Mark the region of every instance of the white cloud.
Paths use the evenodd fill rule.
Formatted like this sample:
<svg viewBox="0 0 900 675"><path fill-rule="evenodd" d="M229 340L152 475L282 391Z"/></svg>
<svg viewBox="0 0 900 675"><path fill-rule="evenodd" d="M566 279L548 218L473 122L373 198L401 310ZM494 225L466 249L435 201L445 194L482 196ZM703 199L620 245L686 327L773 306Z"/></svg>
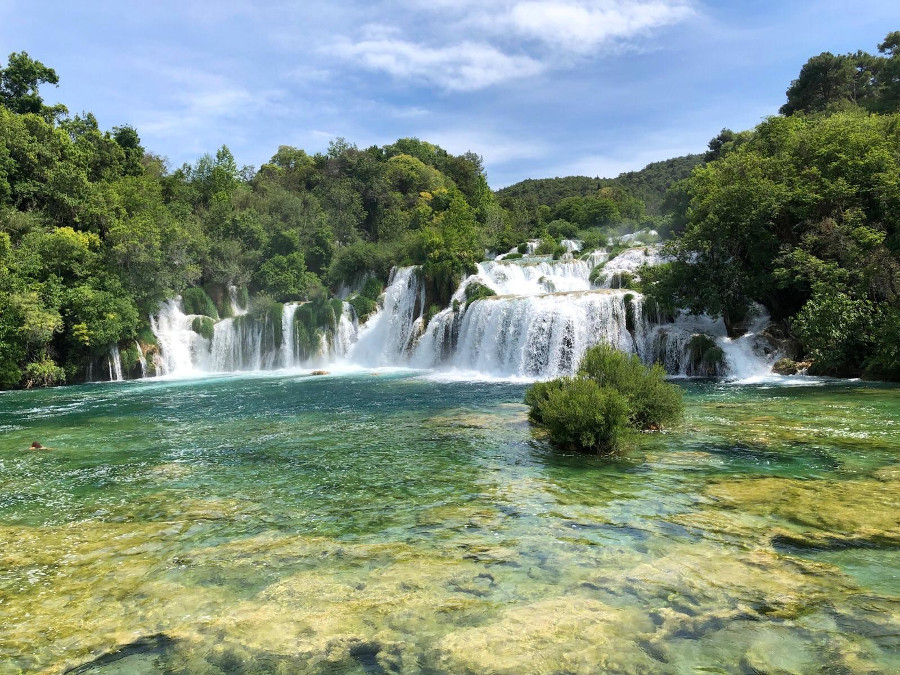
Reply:
<svg viewBox="0 0 900 675"><path fill-rule="evenodd" d="M471 42L465 42L445 47L432 47L424 44L395 39L374 39L355 43L345 42L338 46L338 53L357 61L369 69L382 71L401 79L434 84L451 91L470 91L484 88L507 80L532 76L543 72L545 65L527 56L506 54L491 45Z"/></svg>
<svg viewBox="0 0 900 675"><path fill-rule="evenodd" d="M689 0L497 0L485 3L472 0L407 0L403 4L406 11L396 14L395 21L363 24L357 32L357 39L340 42L337 54L372 71L384 72L401 80L429 84L451 91L473 91L511 80L531 77L572 65L573 59L594 57L611 50L631 46L654 31L686 20L695 14ZM414 32L415 40L406 36Z"/></svg>
<svg viewBox="0 0 900 675"><path fill-rule="evenodd" d="M693 14L693 10L684 3L667 1L645 2L555 0L549 1L533 0L514 4L508 16L508 23L518 35L543 42L553 48L580 54L588 54L609 43L641 36L652 30L680 22Z"/></svg>

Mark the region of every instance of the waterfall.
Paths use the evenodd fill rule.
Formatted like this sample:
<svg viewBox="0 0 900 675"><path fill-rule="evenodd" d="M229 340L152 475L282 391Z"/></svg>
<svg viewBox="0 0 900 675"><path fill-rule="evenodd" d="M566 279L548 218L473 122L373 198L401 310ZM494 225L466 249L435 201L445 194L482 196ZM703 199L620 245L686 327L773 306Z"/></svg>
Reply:
<svg viewBox="0 0 900 675"><path fill-rule="evenodd" d="M234 285L228 285L229 300L231 308L232 316L241 316L247 313L247 308L240 306L238 295L238 288Z"/></svg>
<svg viewBox="0 0 900 675"><path fill-rule="evenodd" d="M461 281L449 305L426 321L426 288L418 267L394 268L377 310L360 326L352 305L342 302L335 323L317 327L306 323L322 313L321 305L301 311L302 302L285 303L280 316L274 311L259 318L246 313L211 324L211 318L185 315L178 300L166 301L150 322L160 347L158 372L165 374L247 371L324 366L333 361L346 361L363 367L400 366L459 370L501 377L545 378L574 373L586 349L604 340L624 352L637 354L645 363L660 363L673 375L726 375L741 379L768 372L774 359L774 347L760 333L769 318L760 312L747 336L729 340L722 320L679 312L674 319L649 315L642 295L636 291L613 289L626 273L633 274L644 264L658 264L664 259L658 246L628 249L605 264L601 278L593 286L589 278L596 262L608 258L606 251L585 252L583 259L553 260L530 258L478 263L474 274ZM485 286L497 295L467 303L466 289L473 284Z"/></svg>
<svg viewBox="0 0 900 675"><path fill-rule="evenodd" d="M567 254L574 254L581 251L583 246L584 242L580 240L567 239L563 239L560 243L566 250Z"/></svg>
<svg viewBox="0 0 900 675"><path fill-rule="evenodd" d="M160 356L157 372L164 375L188 375L203 369L202 365L208 352L208 341L191 329L196 315L187 315L182 311L179 298L161 303L160 310L157 315L150 317L151 329L156 337L160 350Z"/></svg>
<svg viewBox="0 0 900 675"><path fill-rule="evenodd" d="M198 370L209 372L223 372L269 370L283 366L283 342L278 344L275 326L268 317L262 320L256 320L246 315L223 320L215 324L213 336L209 346L209 356L208 363L204 364L201 358Z"/></svg>
<svg viewBox="0 0 900 675"><path fill-rule="evenodd" d="M296 343L295 334L295 327L294 320L296 311L301 303L286 303L283 308L281 325L282 337L282 342L279 357L277 364L279 367L288 368L299 366L299 356Z"/></svg>
<svg viewBox="0 0 900 675"><path fill-rule="evenodd" d="M370 366L396 365L406 359L415 343L422 325L425 302L425 289L419 278L419 270L415 267L393 269L384 297L383 306L366 323L360 330L357 343L353 346L348 355L355 362Z"/></svg>
<svg viewBox="0 0 900 675"><path fill-rule="evenodd" d="M602 268L601 274L597 281L597 285L603 288L612 288L619 287L624 275L637 276L637 271L644 265L653 266L658 265L668 260L661 252L661 247L657 246L647 246L649 247L632 248L624 251L614 258L607 261Z"/></svg>
<svg viewBox="0 0 900 675"><path fill-rule="evenodd" d="M344 302L342 315L339 318L338 325L330 349L330 353L337 359L344 359L350 351L358 336L359 327L355 312L349 303Z"/></svg>
<svg viewBox="0 0 900 675"><path fill-rule="evenodd" d="M474 302L466 309L456 332L454 348L448 348L447 338L454 333L446 328L446 317L433 319L428 331L429 339L423 339L417 356L419 363L437 366L443 362L451 367L498 376L522 376L543 378L573 373L587 348L603 340L626 352L635 352L634 340L626 328L626 311L622 292L579 291L575 292L536 295L500 296Z"/></svg>
<svg viewBox="0 0 900 675"><path fill-rule="evenodd" d="M453 298L455 302L431 318L425 331L421 331L424 300L418 278L407 268L396 272L386 292L384 307L361 329L359 343L349 350L350 359L362 365L407 365L419 368L450 368L501 377L545 378L574 373L586 349L604 340L624 352L637 354L645 363L661 362L670 374L686 376L716 374L742 378L769 371L773 357L756 335L769 319L761 313L749 335L730 341L721 319L679 313L673 322L661 322L659 318L646 315L643 296L636 291L607 289L589 290L590 265L584 260L529 263L491 261L479 264L476 273L463 281ZM660 259L657 251L638 249L617 262L615 270L635 270L648 259L651 263ZM476 282L493 289L498 295L465 304L465 287ZM720 360L698 367L696 351L697 339L700 346L709 345L721 349Z"/></svg>
<svg viewBox="0 0 900 675"><path fill-rule="evenodd" d="M141 370L141 377L144 378L147 376L147 362L144 354L140 344L136 339L135 342L135 346L137 350L138 358L140 364Z"/></svg>
<svg viewBox="0 0 900 675"><path fill-rule="evenodd" d="M589 290L591 286L589 279L591 268L585 261L577 260L570 261L536 262L520 261L500 262L485 262L477 265L477 273L466 282L476 280L489 288L499 295L532 295L547 293Z"/></svg>
<svg viewBox="0 0 900 675"><path fill-rule="evenodd" d="M121 358L119 348L117 344L111 346L108 360L109 372L109 377L110 381L121 381L124 379L122 369Z"/></svg>

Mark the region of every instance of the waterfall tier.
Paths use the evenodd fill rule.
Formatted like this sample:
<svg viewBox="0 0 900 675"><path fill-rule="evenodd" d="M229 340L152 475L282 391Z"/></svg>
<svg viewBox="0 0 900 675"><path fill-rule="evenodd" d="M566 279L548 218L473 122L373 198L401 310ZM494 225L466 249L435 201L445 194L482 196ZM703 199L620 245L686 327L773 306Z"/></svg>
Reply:
<svg viewBox="0 0 900 675"><path fill-rule="evenodd" d="M587 348L604 341L649 363L660 363L673 375L747 378L769 372L776 348L759 335L769 318L760 310L749 334L731 341L721 320L680 314L672 321L664 321L645 310L642 294L618 288L627 274L633 276L644 264L658 264L664 260L657 245L629 249L610 260L603 249L556 261L531 256L509 261L489 261L478 264L475 273L462 281L448 306L433 316L426 316L427 290L418 267L395 268L375 311L361 327L350 304L339 300L273 305L265 312L246 312L229 288L235 316L213 323L212 318L185 314L178 299L165 302L150 322L159 345L158 373L173 375L201 373L320 367L342 361L364 367L403 366L419 368L454 369L501 377L546 378L573 373ZM467 303L466 289L477 283L496 295ZM569 241L566 249L577 253L580 242Z"/></svg>

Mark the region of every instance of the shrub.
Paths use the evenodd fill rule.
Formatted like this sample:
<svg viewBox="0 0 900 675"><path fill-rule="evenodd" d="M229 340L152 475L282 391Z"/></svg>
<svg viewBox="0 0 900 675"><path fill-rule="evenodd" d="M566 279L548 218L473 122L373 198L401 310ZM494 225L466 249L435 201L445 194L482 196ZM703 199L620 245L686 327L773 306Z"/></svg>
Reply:
<svg viewBox="0 0 900 675"><path fill-rule="evenodd" d="M377 305L375 301L361 295L352 295L347 301L353 308L357 316L357 320L361 324L367 320L371 314L375 312Z"/></svg>
<svg viewBox="0 0 900 675"><path fill-rule="evenodd" d="M719 375L724 369L724 352L716 344L713 338L705 334L697 334L692 337L688 344L689 359L688 364L688 374L707 377Z"/></svg>
<svg viewBox="0 0 900 675"><path fill-rule="evenodd" d="M535 255L551 255L558 244L551 238L547 237L542 239L535 250Z"/></svg>
<svg viewBox="0 0 900 675"><path fill-rule="evenodd" d="M206 339L211 340L213 336L215 322L210 317L204 316L198 316L193 319L192 326L192 330Z"/></svg>
<svg viewBox="0 0 900 675"><path fill-rule="evenodd" d="M215 319L219 318L215 305L212 300L204 289L197 287L193 287L185 290L182 294L182 300L185 314L194 315L201 315L211 317Z"/></svg>
<svg viewBox="0 0 900 675"><path fill-rule="evenodd" d="M369 275L366 279L360 292L360 295L371 300L376 301L383 291L383 283L377 278Z"/></svg>
<svg viewBox="0 0 900 675"><path fill-rule="evenodd" d="M466 286L465 291L466 302L470 303L480 299L495 296L496 292L478 281L473 281Z"/></svg>
<svg viewBox="0 0 900 675"><path fill-rule="evenodd" d="M519 253L511 253L503 256L502 260L511 260L520 259L524 257L523 254Z"/></svg>
<svg viewBox="0 0 900 675"><path fill-rule="evenodd" d="M27 364L24 371L25 387L29 389L35 387L46 387L58 385L65 383L65 372L63 368L59 366L48 356L44 355L39 361L32 362Z"/></svg>
<svg viewBox="0 0 900 675"><path fill-rule="evenodd" d="M594 380L581 378L563 379L561 386L547 388L544 399L539 403L540 424L545 427L556 444L569 448L599 453L614 450L621 436L629 431L628 402L621 394L609 387L602 387Z"/></svg>
<svg viewBox="0 0 900 675"><path fill-rule="evenodd" d="M517 247L517 253L521 255L523 255L527 254L528 250L528 243L526 242L521 242Z"/></svg>
<svg viewBox="0 0 900 675"><path fill-rule="evenodd" d="M578 226L575 224L565 220L559 219L550 222L547 227L548 233L553 237L559 238L574 239L578 233Z"/></svg>
<svg viewBox="0 0 900 675"><path fill-rule="evenodd" d="M552 252L553 259L558 260L564 256L567 252L566 247L560 244L555 246Z"/></svg>
<svg viewBox="0 0 900 675"><path fill-rule="evenodd" d="M561 446L591 452L607 452L616 448L623 437L632 431L655 430L678 421L683 413L681 390L665 381L665 372L661 366L646 367L636 355L627 355L606 344L601 344L587 350L575 378L563 378L535 384L526 391L525 402L530 407L529 414L531 421L547 429L552 442Z"/></svg>

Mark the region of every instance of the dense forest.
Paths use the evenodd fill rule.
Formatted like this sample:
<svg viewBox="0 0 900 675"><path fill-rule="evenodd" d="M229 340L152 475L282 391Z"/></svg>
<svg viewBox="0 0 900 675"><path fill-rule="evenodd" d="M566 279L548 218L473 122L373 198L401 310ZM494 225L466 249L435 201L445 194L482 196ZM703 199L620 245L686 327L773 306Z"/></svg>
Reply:
<svg viewBox="0 0 900 675"><path fill-rule="evenodd" d="M889 34L877 54L821 55L810 60L790 87L782 111L748 132L721 131L705 153L668 160L612 179L576 177L525 181L493 194L477 154L454 155L415 137L363 150L340 138L318 155L283 145L261 168L239 167L227 146L178 169L143 147L137 130L125 124L104 132L92 113L71 114L63 105L44 102L47 87L58 83L56 71L23 53L12 53L0 74L0 388L43 386L84 380L92 364L120 343L127 367L155 342L148 321L160 301L178 295L201 315L226 317L228 288L237 287L259 317L283 301L310 300L310 321L326 323L328 299L341 287L369 278L365 291L353 298L359 315L370 311L393 265L421 264L430 306L445 306L460 279L488 251L505 251L536 237L553 244L574 236L600 246L611 231L649 226L673 237L666 245L674 261L646 272L643 290L663 305L723 315L731 332L739 333L756 304L763 304L823 373L900 378L900 33Z"/></svg>
<svg viewBox="0 0 900 675"><path fill-rule="evenodd" d="M651 218L663 215L665 207L667 190L675 183L688 177L693 169L705 160L702 154L692 154L649 164L640 171L625 172L614 178L592 178L581 176L571 176L562 178L528 179L497 191L502 204L518 200L554 207L564 199L596 197L605 188L614 195L618 189L643 202L645 214Z"/></svg>
<svg viewBox="0 0 900 675"><path fill-rule="evenodd" d="M736 133L726 129L710 143L709 162L671 190L671 225L677 236L667 246L676 261L646 272L644 289L663 304L723 315L730 332L739 333L755 303L761 304L799 340L804 352L813 362L812 372L842 376L857 375L883 379L900 379L900 32L892 32L879 47L879 57L862 52L838 57L826 53L810 59L787 91L788 100L780 116L771 117L751 131Z"/></svg>

